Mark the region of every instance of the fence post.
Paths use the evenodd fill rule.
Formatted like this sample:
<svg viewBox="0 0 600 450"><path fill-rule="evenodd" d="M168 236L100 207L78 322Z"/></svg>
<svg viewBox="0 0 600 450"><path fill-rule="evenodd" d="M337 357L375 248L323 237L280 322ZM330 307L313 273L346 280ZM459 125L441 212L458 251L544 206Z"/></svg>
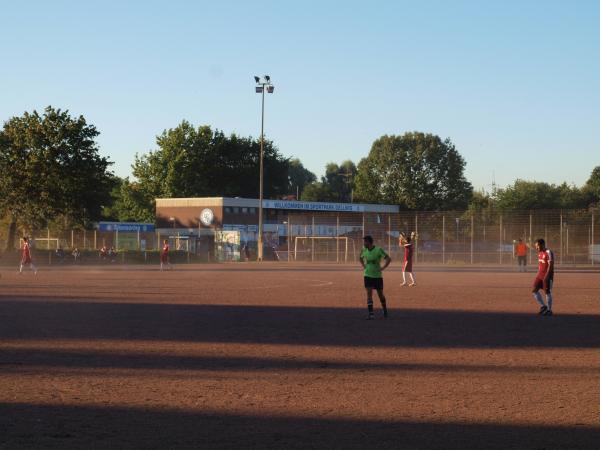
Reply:
<svg viewBox="0 0 600 450"><path fill-rule="evenodd" d="M594 254L595 256L594 247L594 214L592 211L591 222L591 264L593 267L594 263Z"/></svg>
<svg viewBox="0 0 600 450"><path fill-rule="evenodd" d="M528 241L531 245L532 239L532 214L530 210L529 221L529 241ZM530 247L528 245L528 260L529 258L528 264L531 265L532 261L532 251Z"/></svg>
<svg viewBox="0 0 600 450"><path fill-rule="evenodd" d="M563 258L563 218L562 211L561 209L560 218L560 263L562 266Z"/></svg>
<svg viewBox="0 0 600 450"><path fill-rule="evenodd" d="M290 242L292 238L292 236L291 229L292 231L291 224L291 219L289 213L288 214L288 220L287 245L287 259L289 263L291 261L290 254Z"/></svg>
<svg viewBox="0 0 600 450"><path fill-rule="evenodd" d="M502 264L503 260L503 218L501 214L499 219L500 241L500 254L499 259L500 265Z"/></svg>
<svg viewBox="0 0 600 450"><path fill-rule="evenodd" d="M442 264L445 264L445 215L443 215L442 228Z"/></svg>
<svg viewBox="0 0 600 450"><path fill-rule="evenodd" d="M568 223L565 228L566 232L566 241L565 254L568 258L569 254L569 228Z"/></svg>
<svg viewBox="0 0 600 450"><path fill-rule="evenodd" d="M98 248L98 230L94 230L94 250L97 250Z"/></svg>
<svg viewBox="0 0 600 450"><path fill-rule="evenodd" d="M71 249L75 248L74 247L74 231L72 228L71 233Z"/></svg>
<svg viewBox="0 0 600 450"><path fill-rule="evenodd" d="M392 215L388 214L388 254L391 254L391 216Z"/></svg>
<svg viewBox="0 0 600 450"><path fill-rule="evenodd" d="M336 262L340 263L339 262L339 213L337 213L336 216Z"/></svg>
<svg viewBox="0 0 600 450"><path fill-rule="evenodd" d="M366 234L365 225L365 214L363 211L362 216L362 235L361 240L362 242L362 236L363 238Z"/></svg>
<svg viewBox="0 0 600 450"><path fill-rule="evenodd" d="M413 243L414 247L414 262L417 263L418 255L418 243L419 239L418 230L418 213L415 213L415 239Z"/></svg>
<svg viewBox="0 0 600 450"><path fill-rule="evenodd" d="M470 255L471 265L473 265L474 261L474 254L473 256L474 248L474 214L475 213L471 212L471 234Z"/></svg>
<svg viewBox="0 0 600 450"><path fill-rule="evenodd" d="M315 218L313 213L312 217L311 236L311 261L315 262L314 261L315 255L314 256L315 250L315 239L314 241L315 233Z"/></svg>

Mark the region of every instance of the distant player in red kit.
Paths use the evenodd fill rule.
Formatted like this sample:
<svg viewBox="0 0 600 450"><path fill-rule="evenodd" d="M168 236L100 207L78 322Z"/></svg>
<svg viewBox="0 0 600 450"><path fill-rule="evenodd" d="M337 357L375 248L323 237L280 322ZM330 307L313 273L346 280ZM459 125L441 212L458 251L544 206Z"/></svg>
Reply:
<svg viewBox="0 0 600 450"><path fill-rule="evenodd" d="M23 240L22 255L19 271L21 274L25 265L28 265L33 272L37 275L37 269L32 262L31 254L30 250L29 241L27 237L23 237L22 240Z"/></svg>
<svg viewBox="0 0 600 450"><path fill-rule="evenodd" d="M405 274L408 273L411 280L409 286L415 286L416 282L415 277L412 272L412 262L414 249L412 240L416 236L413 231L410 236L407 236L402 233L400 235L400 246L404 248L404 260L402 268L402 272L403 282L400 286L405 286L407 283Z"/></svg>
<svg viewBox="0 0 600 450"><path fill-rule="evenodd" d="M166 240L165 238L164 243L160 257L160 268L161 272L163 270L165 265L168 266L168 269L172 269L172 265L170 264L169 257L169 246L167 238Z"/></svg>
<svg viewBox="0 0 600 450"><path fill-rule="evenodd" d="M533 289L532 291L534 298L540 306L539 314L549 316L553 315L552 309L553 299L552 294L554 271L554 255L552 251L546 247L544 239L538 239L535 243L535 248L538 252L538 272L533 283ZM547 302L545 304L540 292L543 288Z"/></svg>

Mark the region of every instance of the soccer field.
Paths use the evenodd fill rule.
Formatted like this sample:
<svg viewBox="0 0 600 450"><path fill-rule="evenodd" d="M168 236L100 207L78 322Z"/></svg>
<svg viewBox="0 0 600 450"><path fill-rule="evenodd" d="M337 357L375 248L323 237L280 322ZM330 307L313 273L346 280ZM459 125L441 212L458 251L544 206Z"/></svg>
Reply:
<svg viewBox="0 0 600 450"><path fill-rule="evenodd" d="M305 448L595 448L600 441L600 313L598 273L556 273L554 317L540 317L529 289L534 273L454 272L417 272L417 287L400 287L401 274L396 267L384 273L390 317L384 320L375 295L376 320L366 322L366 303L360 266L251 264L180 266L170 273L147 267L67 268L63 270L41 270L38 275L0 271L0 448Z"/></svg>

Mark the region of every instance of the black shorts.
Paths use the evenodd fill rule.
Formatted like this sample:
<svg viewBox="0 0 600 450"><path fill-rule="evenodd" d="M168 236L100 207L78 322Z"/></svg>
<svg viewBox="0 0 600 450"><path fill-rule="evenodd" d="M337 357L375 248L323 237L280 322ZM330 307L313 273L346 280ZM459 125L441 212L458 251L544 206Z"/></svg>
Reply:
<svg viewBox="0 0 600 450"><path fill-rule="evenodd" d="M367 288L372 288L378 290L383 290L383 278L376 278L364 276L364 287Z"/></svg>

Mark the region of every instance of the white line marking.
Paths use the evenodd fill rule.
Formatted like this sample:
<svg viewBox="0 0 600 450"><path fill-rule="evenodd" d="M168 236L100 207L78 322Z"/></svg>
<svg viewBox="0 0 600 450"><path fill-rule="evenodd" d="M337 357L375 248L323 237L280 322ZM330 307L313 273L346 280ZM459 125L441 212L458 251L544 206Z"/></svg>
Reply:
<svg viewBox="0 0 600 450"><path fill-rule="evenodd" d="M313 280L308 280L311 281L318 283L309 285L309 287L320 287L329 286L333 284L333 282L331 281Z"/></svg>

